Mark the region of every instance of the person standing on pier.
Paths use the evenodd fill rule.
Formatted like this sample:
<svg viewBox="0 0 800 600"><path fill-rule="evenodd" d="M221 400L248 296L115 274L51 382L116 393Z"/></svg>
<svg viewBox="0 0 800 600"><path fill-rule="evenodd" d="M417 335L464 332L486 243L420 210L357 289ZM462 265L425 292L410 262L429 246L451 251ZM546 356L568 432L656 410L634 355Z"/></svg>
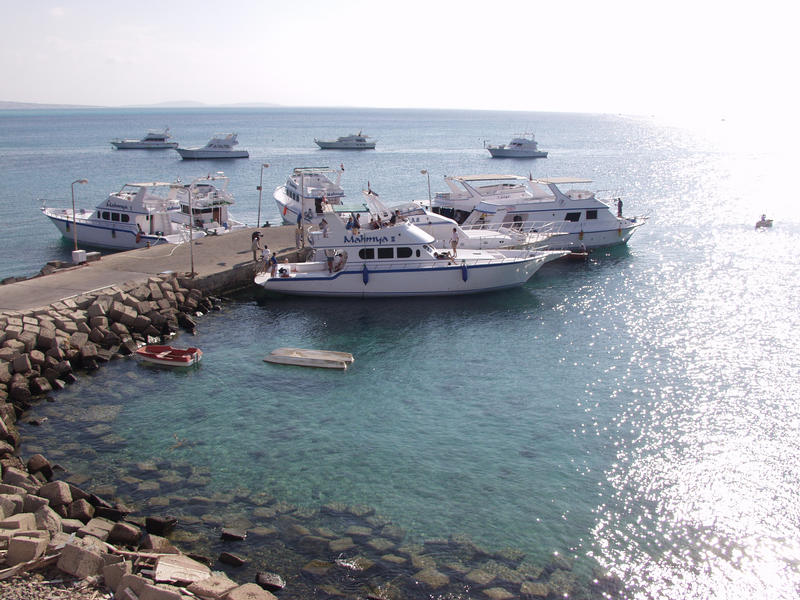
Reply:
<svg viewBox="0 0 800 600"><path fill-rule="evenodd" d="M259 260L263 248L261 244L261 232L255 231L252 235L251 249L253 254L253 261L257 263Z"/></svg>

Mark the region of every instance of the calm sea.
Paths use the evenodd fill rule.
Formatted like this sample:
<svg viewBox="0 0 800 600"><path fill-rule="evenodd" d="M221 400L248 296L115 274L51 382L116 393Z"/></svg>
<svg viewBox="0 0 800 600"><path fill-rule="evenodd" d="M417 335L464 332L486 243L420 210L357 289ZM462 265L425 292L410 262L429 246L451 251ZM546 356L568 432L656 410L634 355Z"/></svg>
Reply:
<svg viewBox="0 0 800 600"><path fill-rule="evenodd" d="M256 223L261 165L265 162L261 220L280 221L271 194L295 166L345 165L344 187L352 198L368 184L389 203L427 198L426 168L433 192L444 190L442 175L492 173L592 178L596 189L621 191L627 213L650 217L626 247L595 254L586 264L549 264L519 290L466 298L373 301L272 299L244 293L201 319L197 337L178 340L204 348L204 365L183 375L144 368L131 361L116 361L33 409L47 419L39 428L23 425L26 452L43 449L70 470L146 511L182 514L193 544L215 536L211 509L187 510L186 498L214 494L226 504L223 520L253 519L247 500L265 495L308 511L338 503L367 506L408 533L406 543L465 535L491 553L510 547L542 565L556 552L574 562L575 575L588 581L595 565L615 572L635 598L795 598L800 590L800 408L797 401L800 280L796 274L800 219L781 177L795 165L798 152L744 139L734 123L720 121L693 128L664 124L650 118L580 114L383 110L270 109L266 110L100 110L0 112L0 247L4 254L0 277L34 274L47 260L68 259L71 246L39 212L40 203L69 206L71 182L86 177L90 183L75 186L77 207L91 208L128 181L189 179L222 169L230 176L237 219ZM181 162L176 152L113 151L109 139L142 136L147 129L168 126L181 144L202 145L216 131L235 131L252 158L240 161ZM283 345L351 351L357 360L345 374L263 364L262 356ZM521 131L534 131L547 160L491 160L483 142L505 142ZM317 150L312 139L361 131L378 139L377 151L356 153ZM293 575L292 550L283 545L260 561ZM776 220L771 231L753 229L762 212ZM259 555L259 544L249 541L251 558Z"/></svg>

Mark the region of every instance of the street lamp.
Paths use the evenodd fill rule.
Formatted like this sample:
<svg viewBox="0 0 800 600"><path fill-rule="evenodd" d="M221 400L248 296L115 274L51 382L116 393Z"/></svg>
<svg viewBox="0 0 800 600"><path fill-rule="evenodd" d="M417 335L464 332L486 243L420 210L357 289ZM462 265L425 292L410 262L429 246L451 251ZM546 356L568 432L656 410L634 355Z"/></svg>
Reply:
<svg viewBox="0 0 800 600"><path fill-rule="evenodd" d="M259 193L258 217L257 219L256 228L260 227L261 202L262 200L263 176L263 172L264 168L268 168L269 164L264 162L261 166L260 177L260 181L259 186L257 186Z"/></svg>
<svg viewBox="0 0 800 600"><path fill-rule="evenodd" d="M74 246L74 250L77 251L78 249L77 232L76 224L75 205L74 184L87 184L89 180L85 179L79 179L72 182L71 186L72 194L72 214L73 228Z"/></svg>
<svg viewBox="0 0 800 600"><path fill-rule="evenodd" d="M427 176L428 195L429 203L429 208L433 207L432 206L431 196L430 183L430 178L428 170L424 169L420 171L420 173Z"/></svg>

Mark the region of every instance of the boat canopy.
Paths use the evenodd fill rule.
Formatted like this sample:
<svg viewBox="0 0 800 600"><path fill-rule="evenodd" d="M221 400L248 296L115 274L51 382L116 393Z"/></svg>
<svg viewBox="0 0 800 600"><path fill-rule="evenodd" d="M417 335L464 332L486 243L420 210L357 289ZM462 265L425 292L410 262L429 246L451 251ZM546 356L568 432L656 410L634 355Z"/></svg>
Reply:
<svg viewBox="0 0 800 600"><path fill-rule="evenodd" d="M463 181L467 182L476 181L509 180L527 180L527 178L521 176L505 174L483 174L479 175L455 176L449 178L456 181Z"/></svg>
<svg viewBox="0 0 800 600"><path fill-rule="evenodd" d="M497 210L497 206L494 204L485 201L481 201L476 205L474 210L487 214L496 214Z"/></svg>
<svg viewBox="0 0 800 600"><path fill-rule="evenodd" d="M534 182L541 183L546 185L553 184L559 185L564 184L591 183L594 180L588 179L577 178L571 177L553 177L549 178L545 178L533 179Z"/></svg>

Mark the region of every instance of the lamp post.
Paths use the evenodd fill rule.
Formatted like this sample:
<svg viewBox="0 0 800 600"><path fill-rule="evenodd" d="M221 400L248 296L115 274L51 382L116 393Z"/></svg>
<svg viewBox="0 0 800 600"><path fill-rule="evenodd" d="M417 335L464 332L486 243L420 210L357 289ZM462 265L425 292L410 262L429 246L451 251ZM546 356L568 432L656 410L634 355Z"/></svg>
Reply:
<svg viewBox="0 0 800 600"><path fill-rule="evenodd" d="M260 178L260 182L257 188L259 192L259 197L258 214L256 228L260 227L260 223L261 205L262 199L263 177L263 172L264 168L268 168L270 164L266 163L261 164Z"/></svg>
<svg viewBox="0 0 800 600"><path fill-rule="evenodd" d="M430 185L430 178L428 170L424 169L420 171L421 174L426 175L427 179L428 193L429 204L429 208L432 208L431 194Z"/></svg>
<svg viewBox="0 0 800 600"><path fill-rule="evenodd" d="M84 184L88 183L88 179L79 179L72 182L71 186L72 194L72 216L73 228L74 246L74 250L77 251L78 249L77 233L76 224L75 205L74 184Z"/></svg>

